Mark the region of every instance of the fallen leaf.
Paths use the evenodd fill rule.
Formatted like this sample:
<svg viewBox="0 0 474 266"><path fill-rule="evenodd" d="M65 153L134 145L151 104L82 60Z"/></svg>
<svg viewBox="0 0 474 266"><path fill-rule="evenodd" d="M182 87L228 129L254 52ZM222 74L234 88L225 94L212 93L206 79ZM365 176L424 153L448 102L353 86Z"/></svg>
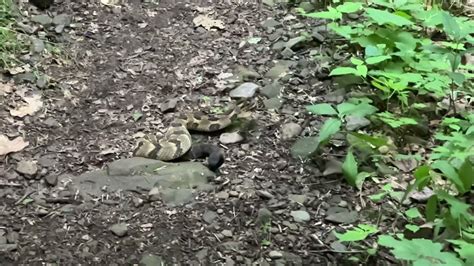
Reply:
<svg viewBox="0 0 474 266"><path fill-rule="evenodd" d="M216 27L214 28L224 29L224 25L223 21L219 20L215 20L210 18L207 16L203 15L199 15L193 19L193 23L198 27L201 26L205 28L207 30L211 30L211 28Z"/></svg>
<svg viewBox="0 0 474 266"><path fill-rule="evenodd" d="M0 83L0 96L2 96L12 92L13 88L12 87L12 83Z"/></svg>
<svg viewBox="0 0 474 266"><path fill-rule="evenodd" d="M13 116L18 117L23 117L27 115L31 115L38 111L42 108L43 104L41 100L41 96L39 95L35 95L28 97L24 97L23 99L26 103L27 104L23 105L20 106L15 109L10 110L10 114Z"/></svg>
<svg viewBox="0 0 474 266"><path fill-rule="evenodd" d="M5 155L12 152L17 152L22 150L29 145L29 142L25 142L23 138L22 137L18 137L10 141L8 137L4 135L0 135L0 156Z"/></svg>

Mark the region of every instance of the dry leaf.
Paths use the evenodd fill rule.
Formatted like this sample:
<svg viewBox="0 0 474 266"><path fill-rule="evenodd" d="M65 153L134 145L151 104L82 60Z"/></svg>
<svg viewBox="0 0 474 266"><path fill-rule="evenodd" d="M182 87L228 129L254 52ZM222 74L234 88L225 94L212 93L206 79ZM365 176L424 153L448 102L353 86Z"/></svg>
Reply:
<svg viewBox="0 0 474 266"><path fill-rule="evenodd" d="M39 95L35 95L28 97L24 97L23 99L26 103L27 104L17 107L16 109L10 110L10 114L13 116L19 117L23 117L27 115L31 115L38 111L42 108L43 104L41 100L41 96Z"/></svg>
<svg viewBox="0 0 474 266"><path fill-rule="evenodd" d="M211 28L216 27L214 28L224 29L224 25L223 21L219 20L215 20L210 18L207 16L203 15L199 15L193 19L193 22L197 27L200 26L204 27L207 30L211 30Z"/></svg>
<svg viewBox="0 0 474 266"><path fill-rule="evenodd" d="M10 142L9 138L4 135L0 135L0 156L5 155L12 152L16 152L20 151L29 145L29 142L25 142L22 137L18 137L11 141Z"/></svg>
<svg viewBox="0 0 474 266"><path fill-rule="evenodd" d="M10 82L8 83L0 83L0 96L2 96L12 92L13 88L12 87L12 83Z"/></svg>

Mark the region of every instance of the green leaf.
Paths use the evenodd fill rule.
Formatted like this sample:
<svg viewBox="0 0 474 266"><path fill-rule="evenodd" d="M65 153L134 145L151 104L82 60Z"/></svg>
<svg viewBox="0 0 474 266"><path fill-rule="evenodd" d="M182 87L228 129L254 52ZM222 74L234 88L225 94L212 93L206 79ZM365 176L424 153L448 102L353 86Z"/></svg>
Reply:
<svg viewBox="0 0 474 266"><path fill-rule="evenodd" d="M399 260L406 260L414 263L412 265L435 265L458 266L462 266L463 264L461 260L460 260L452 253L442 251L443 247L440 243L436 243L428 239L416 239L406 240L408 239L397 240L389 235L381 235L378 239L378 244L390 248L394 256Z"/></svg>
<svg viewBox="0 0 474 266"><path fill-rule="evenodd" d="M337 20L342 18L342 13L332 7L328 7L328 11L319 12L309 13L304 14L304 16L314 18L321 18L326 19Z"/></svg>
<svg viewBox="0 0 474 266"><path fill-rule="evenodd" d="M353 29L351 26L347 25L340 25L334 22L328 24L329 29L330 29L341 36L342 36L347 39L351 39L351 34L353 33Z"/></svg>
<svg viewBox="0 0 474 266"><path fill-rule="evenodd" d="M306 110L312 114L321 115L336 115L338 114L336 110L333 108L331 104L323 103L319 104L318 104L307 106L306 105Z"/></svg>
<svg viewBox="0 0 474 266"><path fill-rule="evenodd" d="M251 38L250 38L246 41L250 44L256 44L260 42L262 38L260 37L253 37Z"/></svg>
<svg viewBox="0 0 474 266"><path fill-rule="evenodd" d="M361 60L355 57L351 57L350 62L351 60L351 63L357 66L358 65L362 65L364 62Z"/></svg>
<svg viewBox="0 0 474 266"><path fill-rule="evenodd" d="M386 60L391 59L391 56L383 55L382 56L378 56L370 57L365 60L366 63L370 65L373 64L377 64Z"/></svg>
<svg viewBox="0 0 474 266"><path fill-rule="evenodd" d="M357 75L358 72L357 71L355 68L347 67L337 67L331 71L329 75L331 76L342 75L353 74Z"/></svg>
<svg viewBox="0 0 474 266"><path fill-rule="evenodd" d="M373 148L378 148L382 146L387 145L388 143L387 139L379 137L375 137L365 134L354 132L352 132L349 134L369 144Z"/></svg>
<svg viewBox="0 0 474 266"><path fill-rule="evenodd" d="M378 232L377 228L371 225L359 224L358 227L354 228L353 230L349 230L346 232L342 234L335 232L334 233L340 242L351 242L360 241L365 239L371 234Z"/></svg>
<svg viewBox="0 0 474 266"><path fill-rule="evenodd" d="M352 13L357 11L361 9L362 7L362 3L352 2L346 2L336 7L337 10L343 13Z"/></svg>
<svg viewBox="0 0 474 266"><path fill-rule="evenodd" d="M382 56L383 54L383 50L378 47L374 45L367 45L365 48L365 56L368 57L375 57Z"/></svg>
<svg viewBox="0 0 474 266"><path fill-rule="evenodd" d="M341 125L342 124L340 120L335 118L329 118L331 119L327 119L321 128L319 132L319 137L318 139L320 143L324 143L328 141L332 136L340 131Z"/></svg>
<svg viewBox="0 0 474 266"><path fill-rule="evenodd" d="M384 10L380 10L372 8L366 8L366 14L371 18L377 23L380 25L388 24L392 24L398 26L402 26L411 25L414 23L409 20L403 17L394 14Z"/></svg>
<svg viewBox="0 0 474 266"><path fill-rule="evenodd" d="M464 187L464 183L461 180L456 170L448 161L444 160L438 160L434 162L433 161L432 167L433 169L437 169L441 171L456 187L461 193L467 192L467 188Z"/></svg>
<svg viewBox="0 0 474 266"><path fill-rule="evenodd" d="M420 190L424 188L429 182L431 178L430 171L430 167L426 165L421 165L423 166L420 166L415 170L414 175L416 179L416 186L418 190Z"/></svg>
<svg viewBox="0 0 474 266"><path fill-rule="evenodd" d="M434 221L436 219L436 215L438 210L438 197L435 195L434 195L430 197L427 202L425 212L425 216L427 221L430 222Z"/></svg>
<svg viewBox="0 0 474 266"><path fill-rule="evenodd" d="M466 79L466 77L463 73L455 72L451 72L447 74L451 77L451 78L458 86L462 86L462 85Z"/></svg>
<svg viewBox="0 0 474 266"><path fill-rule="evenodd" d="M408 218L413 219L417 218L421 218L422 216L418 209L419 208L414 207L412 208L411 208L406 211L405 210L405 214Z"/></svg>
<svg viewBox="0 0 474 266"><path fill-rule="evenodd" d="M383 112L377 114L377 117L385 123L389 125L394 128L396 128L407 125L416 125L418 124L416 120L412 118L404 117L397 117L393 114L389 112Z"/></svg>
<svg viewBox="0 0 474 266"><path fill-rule="evenodd" d="M461 31L459 26L457 22L453 16L452 16L447 12L443 12L442 15L442 19L444 30L453 40L459 40L461 36L460 35Z"/></svg>
<svg viewBox="0 0 474 266"><path fill-rule="evenodd" d="M412 232L416 233L420 228L419 226L411 224L407 224L406 223L405 228L411 231Z"/></svg>
<svg viewBox="0 0 474 266"><path fill-rule="evenodd" d="M342 117L349 115L364 117L375 113L378 109L372 105L369 104L364 102L365 103L356 104L345 102L344 102L336 106L339 115Z"/></svg>
<svg viewBox="0 0 474 266"><path fill-rule="evenodd" d="M134 113L133 111L132 117L134 121L138 121L143 115L141 112L137 111L135 111Z"/></svg>
<svg viewBox="0 0 474 266"><path fill-rule="evenodd" d="M468 189L471 188L474 183L474 167L471 162L468 158L466 158L461 166L459 170L459 177L464 185L464 187Z"/></svg>
<svg viewBox="0 0 474 266"><path fill-rule="evenodd" d="M464 265L474 265L474 244L461 240L446 240L449 242L457 246L454 249L459 255L461 258L465 259L466 264Z"/></svg>
<svg viewBox="0 0 474 266"><path fill-rule="evenodd" d="M342 170L346 180L349 184L355 187L356 187L357 184L356 184L358 172L358 166L352 151L348 151L344 162L342 166Z"/></svg>
<svg viewBox="0 0 474 266"><path fill-rule="evenodd" d="M356 67L356 71L357 69L356 75L363 77L366 77L368 70L367 66L365 65L359 65Z"/></svg>
<svg viewBox="0 0 474 266"><path fill-rule="evenodd" d="M369 199L375 202L379 202L385 198L388 193L389 192L383 191L385 192L382 192L375 194L369 196Z"/></svg>

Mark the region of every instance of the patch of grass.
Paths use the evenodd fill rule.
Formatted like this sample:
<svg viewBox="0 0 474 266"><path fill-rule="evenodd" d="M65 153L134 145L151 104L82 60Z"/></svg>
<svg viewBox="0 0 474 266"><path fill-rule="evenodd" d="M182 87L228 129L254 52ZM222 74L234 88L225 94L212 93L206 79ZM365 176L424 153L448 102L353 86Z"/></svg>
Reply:
<svg viewBox="0 0 474 266"><path fill-rule="evenodd" d="M17 55L23 51L24 51L27 45L20 37L15 27L16 22L14 16L15 10L15 6L12 0L0 0L0 68L9 68L18 64L19 60L17 59Z"/></svg>

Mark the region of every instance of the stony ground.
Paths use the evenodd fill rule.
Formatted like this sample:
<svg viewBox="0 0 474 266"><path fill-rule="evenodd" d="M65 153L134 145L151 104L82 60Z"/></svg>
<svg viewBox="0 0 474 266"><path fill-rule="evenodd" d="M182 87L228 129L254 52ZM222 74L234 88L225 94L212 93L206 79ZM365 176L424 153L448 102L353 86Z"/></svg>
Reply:
<svg viewBox="0 0 474 266"><path fill-rule="evenodd" d="M21 150L0 157L0 258L2 265L51 263L62 264L132 264L140 262L150 265L160 260L182 264L272 264L276 262L294 265L323 265L342 261L352 255L330 234L333 229L358 221L361 208L354 191L343 183L340 176L291 158L289 150L296 137L311 133L321 123L305 114L304 105L328 97L326 89L330 84L324 62L309 59L314 51L325 53L324 33L313 32L318 24L309 25L282 8L272 9L230 1L211 6L160 1L159 5L134 1L118 6L105 6L96 1L64 1L46 12L30 10L24 26L37 36L47 36L50 40L64 45L59 56L50 56L42 50L47 43L35 40L31 53L22 58L48 75L49 81L32 69L24 69L13 75L16 83L8 83L9 75L5 74L0 92L1 133L12 139L23 137L29 144ZM158 201L148 202L146 193L122 193L101 197L93 203L83 201L67 190L58 189L57 177L66 174L78 175L90 170L101 168L116 159L129 157L137 138L141 134L164 129L173 116L187 109L225 108L232 100L229 93L244 82L250 82L239 90L250 104L251 124L238 132L242 138L226 139L218 135L200 136L210 143L220 143L226 151L226 160L215 183L218 190L198 196L193 204L171 208ZM312 43L302 43L301 31L314 36ZM271 224L261 224L261 218L271 213ZM200 14L212 19L200 23L195 20Z"/></svg>

